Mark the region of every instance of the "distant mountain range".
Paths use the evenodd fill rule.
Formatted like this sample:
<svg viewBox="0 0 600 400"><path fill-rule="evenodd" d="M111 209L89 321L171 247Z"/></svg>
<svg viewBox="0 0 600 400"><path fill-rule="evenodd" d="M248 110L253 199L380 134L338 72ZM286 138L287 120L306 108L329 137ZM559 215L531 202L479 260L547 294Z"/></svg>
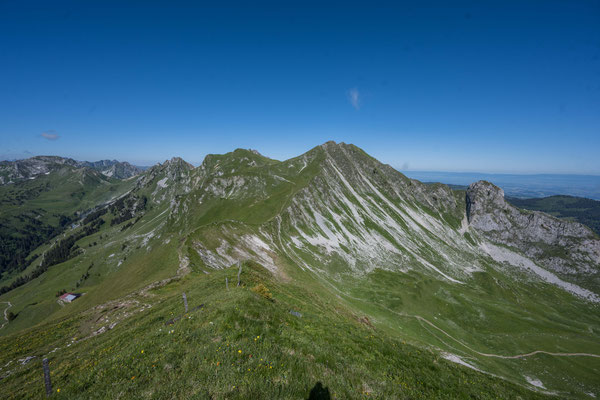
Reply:
<svg viewBox="0 0 600 400"><path fill-rule="evenodd" d="M454 190L442 183L425 184L410 178L351 144L327 142L289 160L277 161L245 149L207 156L198 168L176 157L120 180L105 172L117 164L82 164L69 159L34 158L22 165L8 164L12 183L0 186L0 242L1 250L0 304L13 314L0 329L0 377L4 390L18 398L42 396L42 388L29 383L39 378L41 358L51 359L52 381L65 397L250 398L306 398L311 388L327 387L336 398L580 398L600 395L600 239L587 225L520 207L508 202L501 187L482 180ZM86 293L69 304L56 300L65 292Z"/></svg>
<svg viewBox="0 0 600 400"><path fill-rule="evenodd" d="M144 169L132 165L126 162L121 162L114 160L103 160L94 162L82 161L77 161L72 159L55 156L37 156L31 158L13 161L0 161L0 185L13 183L28 179L32 179L40 175L49 173L64 166L79 168L88 168L97 171L110 178L123 179L127 179L140 173Z"/></svg>

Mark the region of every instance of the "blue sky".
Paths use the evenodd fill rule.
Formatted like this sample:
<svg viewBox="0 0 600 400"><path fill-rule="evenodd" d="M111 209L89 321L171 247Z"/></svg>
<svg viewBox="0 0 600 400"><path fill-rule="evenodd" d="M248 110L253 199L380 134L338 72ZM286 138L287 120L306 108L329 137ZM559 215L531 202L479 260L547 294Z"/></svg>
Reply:
<svg viewBox="0 0 600 400"><path fill-rule="evenodd" d="M224 153L238 147L253 148L272 158L285 160L328 140L354 143L382 161L400 169L524 173L600 173L600 1L502 1L373 3L277 2L251 4L216 2L220 7L172 2L0 1L0 158L21 158L39 154L53 154L88 160L117 159L147 165L178 155L197 165L207 153Z"/></svg>

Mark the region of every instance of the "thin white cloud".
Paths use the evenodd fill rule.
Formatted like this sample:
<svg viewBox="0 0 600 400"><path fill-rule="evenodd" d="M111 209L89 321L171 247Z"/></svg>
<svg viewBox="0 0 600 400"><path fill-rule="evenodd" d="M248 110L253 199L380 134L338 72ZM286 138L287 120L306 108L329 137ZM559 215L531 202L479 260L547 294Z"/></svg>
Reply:
<svg viewBox="0 0 600 400"><path fill-rule="evenodd" d="M41 136L46 139L53 141L59 139L60 136L54 130L51 130L43 132L42 131Z"/></svg>
<svg viewBox="0 0 600 400"><path fill-rule="evenodd" d="M348 98L351 104L356 110L360 110L360 94L357 88L353 88L348 91Z"/></svg>

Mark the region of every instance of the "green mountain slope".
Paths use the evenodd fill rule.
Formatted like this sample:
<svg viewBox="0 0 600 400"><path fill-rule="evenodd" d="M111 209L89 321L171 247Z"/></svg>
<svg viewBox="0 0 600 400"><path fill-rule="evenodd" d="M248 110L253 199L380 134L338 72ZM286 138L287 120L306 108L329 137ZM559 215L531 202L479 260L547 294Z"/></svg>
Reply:
<svg viewBox="0 0 600 400"><path fill-rule="evenodd" d="M91 225L99 228L76 241L81 251L65 262L52 266L40 277L1 296L18 316L0 330L1 344L9 348L21 334L40 335L62 323L81 333L54 334L55 343L91 334L84 328L92 317L95 336L68 350L72 356L105 341L132 349L133 343L153 343L151 324L164 318L163 307L177 307L182 290L207 307L195 317L198 323L177 337L202 349L193 356L177 356L179 367L156 372L146 369L148 397L163 397L162 384L183 396L206 393L163 378L180 374L190 386L203 385L216 397L249 397L263 381L265 397L302 397L319 379L342 398L374 397L482 397L531 397L544 393L577 398L600 393L600 321L598 287L600 243L587 228L540 214L528 214L506 204L500 190L484 182L471 186L467 196L440 184L424 185L375 160L355 146L329 142L287 161L275 161L241 148L225 155L209 155L198 169L176 158L145 171L124 196L98 208L100 215L81 226L68 229L64 235L73 235ZM185 365L208 373L213 345L205 344L205 328L218 317L201 317L211 303L222 304L224 316L233 310L244 316L237 326L233 320L219 320L241 345L245 327L259 322L267 330L293 319L293 342L279 331L270 331L275 344L270 356L299 365L282 376L254 380L235 362L214 378L197 379L182 371ZM250 291L258 281L238 292L224 290L224 276L228 276L232 291L235 273L228 267L249 260L264 266L255 273L274 294L275 302L258 303L268 312L264 320L255 315L253 299L265 301ZM65 378L71 394L89 388L88 397L95 387L103 397L114 397L123 377L110 374L100 383L76 386L86 372L76 373L79 378ZM0 364L31 354L46 354L39 338L21 352L0 359ZM86 293L72 304L60 305L54 294L62 289ZM116 325L97 313L116 304L125 304ZM87 365L90 374L108 368L117 359L98 355L99 367ZM380 344L358 340L350 325L371 332ZM400 375L411 378L410 390L382 383ZM24 367L22 376L12 368L6 382L22 382L35 367ZM459 365L440 372L447 380L436 381L429 372L447 363L444 359ZM85 369L83 361L60 361L62 368ZM408 342L411 350L389 351L390 344ZM327 369L312 371L308 364L323 359ZM291 308L307 314L304 320L287 314ZM188 353L190 348L174 346L174 354ZM122 393L142 393L135 384ZM345 327L324 329L331 320ZM473 377L465 383L456 377L466 373ZM159 286L168 283L163 289L143 290L148 285ZM162 343L165 327L155 339ZM48 246L35 250L40 253L51 251ZM475 392L465 388L471 379ZM127 334L137 339L128 345ZM245 390L231 392L232 385Z"/></svg>
<svg viewBox="0 0 600 400"><path fill-rule="evenodd" d="M94 170L56 163L49 171L18 183L0 186L0 247L1 251L0 264L0 286L10 283L24 271L29 266L33 250L41 244L61 233L64 229L72 224L77 224L85 213L103 202L107 202L121 195L134 185L134 181L109 178Z"/></svg>
<svg viewBox="0 0 600 400"><path fill-rule="evenodd" d="M255 263L243 263L240 287L236 287L237 267L206 274L193 273L166 286L136 294L120 301L112 302L53 324L44 324L0 344L0 363L36 356L22 365L18 361L3 368L3 389L17 398L43 396L44 388L40 379L40 357L49 357L54 396L70 398L115 398L119 397L170 398L225 398L238 399L307 398L311 390L321 381L333 398L343 399L376 398L534 398L539 397L526 389L449 362L433 352L412 346L372 326L368 319L337 303L334 298L323 295L319 284L306 280L303 285L279 279ZM266 287L271 295L270 300L252 290L259 285ZM185 315L181 298L182 291L188 296L190 311ZM103 334L103 327L113 325L113 329ZM229 290L225 289L225 278L230 282ZM179 317L172 325L166 324Z"/></svg>

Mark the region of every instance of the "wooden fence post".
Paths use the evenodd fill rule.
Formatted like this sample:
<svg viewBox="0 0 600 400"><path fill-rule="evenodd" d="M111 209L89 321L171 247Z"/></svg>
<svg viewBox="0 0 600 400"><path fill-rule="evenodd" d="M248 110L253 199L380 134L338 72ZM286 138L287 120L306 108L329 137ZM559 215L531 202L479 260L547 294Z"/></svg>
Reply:
<svg viewBox="0 0 600 400"><path fill-rule="evenodd" d="M183 298L185 310L185 313L189 312L188 311L188 307L187 298L185 293L183 293Z"/></svg>
<svg viewBox="0 0 600 400"><path fill-rule="evenodd" d="M52 395L52 388L50 375L48 359L44 357L43 362L43 366L44 378L45 384L46 394L48 397Z"/></svg>
<svg viewBox="0 0 600 400"><path fill-rule="evenodd" d="M242 271L242 267L240 262L238 262L238 264L239 268L237 277L238 279L237 286L240 286L240 276Z"/></svg>

